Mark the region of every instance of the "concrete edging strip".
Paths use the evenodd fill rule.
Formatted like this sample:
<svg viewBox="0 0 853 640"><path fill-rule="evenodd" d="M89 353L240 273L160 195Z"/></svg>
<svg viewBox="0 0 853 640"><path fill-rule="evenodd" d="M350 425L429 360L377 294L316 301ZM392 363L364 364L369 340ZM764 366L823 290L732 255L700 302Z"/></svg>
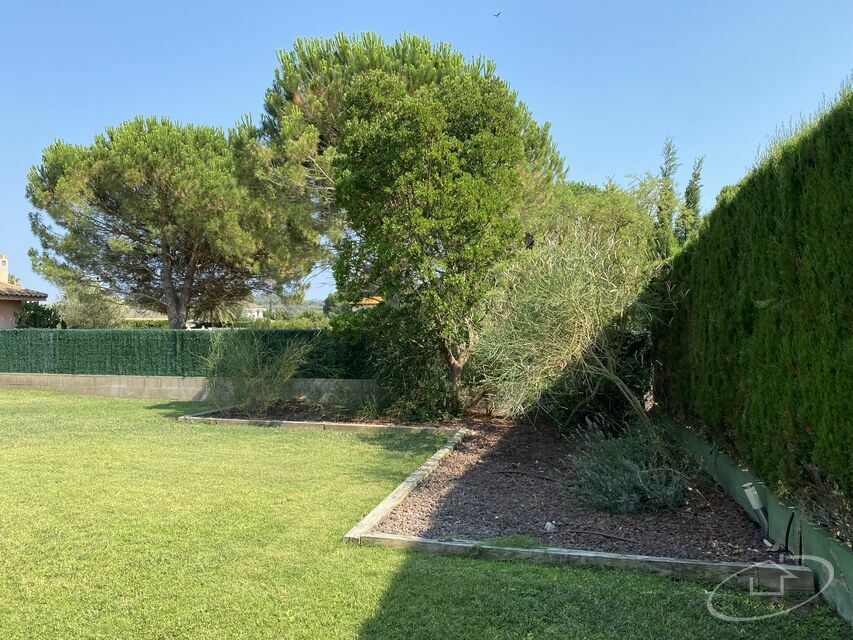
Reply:
<svg viewBox="0 0 853 640"><path fill-rule="evenodd" d="M668 418L667 423L673 436L696 458L700 465L720 486L729 497L740 504L749 517L756 519L742 488L743 484L752 481L766 509L769 522L769 536L774 540L788 543L794 553L803 557L803 564L812 569L823 598L834 606L838 614L849 623L853 625L853 590L850 585L853 574L853 549L837 540L824 528L810 521L806 514L781 501L760 479L718 447L704 440L698 431Z"/></svg>
<svg viewBox="0 0 853 640"><path fill-rule="evenodd" d="M461 540L447 541L393 534L367 532L360 536L359 542L396 549L405 549L438 554L498 560L510 560L552 565L566 565L582 567L602 567L658 574L674 578L718 582L737 575L737 582L744 585L760 585L765 588L779 590L783 584L786 593L797 592L814 593L814 576L812 571L806 567L795 565L781 565L773 563L735 563L636 555L563 548L521 548L490 545L475 541Z"/></svg>
<svg viewBox="0 0 853 640"><path fill-rule="evenodd" d="M413 425L356 423L344 422L272 420L258 419L226 418L214 417L220 410L212 410L195 414L180 416L178 421L192 422L190 421L223 424L265 426L275 426L326 431L361 432L383 432L387 431L406 432L429 432L447 435L456 434L460 430L450 427L434 427Z"/></svg>
<svg viewBox="0 0 853 640"><path fill-rule="evenodd" d="M420 484L437 468L441 461L451 453L468 432L464 429L458 429L448 441L405 480L391 493L350 530L344 537L344 541L359 543L369 532L377 524L397 506Z"/></svg>

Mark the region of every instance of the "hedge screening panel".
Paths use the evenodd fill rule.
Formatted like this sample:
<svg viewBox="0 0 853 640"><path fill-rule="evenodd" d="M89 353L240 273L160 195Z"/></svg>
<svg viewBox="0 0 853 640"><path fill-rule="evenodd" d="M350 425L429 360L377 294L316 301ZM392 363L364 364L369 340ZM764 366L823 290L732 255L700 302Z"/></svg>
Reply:
<svg viewBox="0 0 853 640"><path fill-rule="evenodd" d="M751 465L766 481L795 486L808 478L808 465L814 465L825 477L838 483L848 496L853 496L853 175L853 89L847 87L832 107L787 139L775 144L765 159L736 186L724 188L698 237L675 259L671 276L678 289L677 306L669 319L654 329L659 369L656 376L658 397L672 409L700 421L709 435Z"/></svg>
<svg viewBox="0 0 853 640"><path fill-rule="evenodd" d="M126 375L205 376L204 364L216 331L179 331L148 329L107 329L85 330L18 329L0 331L0 372ZM330 377L351 378L372 377L363 344L337 338L322 330L261 330L262 335L274 345L283 345L290 341L311 341L312 349L298 373L298 377Z"/></svg>

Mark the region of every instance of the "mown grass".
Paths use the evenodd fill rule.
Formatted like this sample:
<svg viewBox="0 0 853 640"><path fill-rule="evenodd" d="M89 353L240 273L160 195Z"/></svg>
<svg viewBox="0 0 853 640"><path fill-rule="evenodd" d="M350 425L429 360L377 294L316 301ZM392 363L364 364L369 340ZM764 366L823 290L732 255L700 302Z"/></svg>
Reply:
<svg viewBox="0 0 853 640"><path fill-rule="evenodd" d="M0 391L0 636L4 638L584 638L840 638L850 630L823 606L757 624L731 625L711 618L704 607L709 586L649 576L409 554L342 544L341 535L437 447L437 439L423 435L362 435L176 422L175 417L193 406L132 400L102 400L39 392ZM778 606L736 593L727 599L734 612L768 613Z"/></svg>

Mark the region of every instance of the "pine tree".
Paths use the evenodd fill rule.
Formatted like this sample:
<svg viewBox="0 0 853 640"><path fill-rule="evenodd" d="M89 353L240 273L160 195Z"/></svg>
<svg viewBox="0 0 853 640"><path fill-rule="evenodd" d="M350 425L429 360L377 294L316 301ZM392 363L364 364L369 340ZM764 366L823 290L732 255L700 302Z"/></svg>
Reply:
<svg viewBox="0 0 853 640"><path fill-rule="evenodd" d="M244 122L243 150L258 159L266 182L290 205L300 201L328 220L330 235L335 236L336 227L345 224L334 204L336 180L334 160L346 117L342 110L345 94L361 75L378 69L402 78L409 95L423 87L436 85L446 78L474 75L497 81L513 102L524 140L525 157L517 168L521 179L521 201L515 206L521 212L544 207L565 175L564 163L552 139L548 123L540 125L508 86L496 76L494 62L481 57L468 60L446 43L433 44L422 38L405 33L392 43L386 43L373 32L350 37L340 33L331 38L299 38L290 51L281 51L273 83L265 95L265 112L258 127Z"/></svg>
<svg viewBox="0 0 853 640"><path fill-rule="evenodd" d="M219 128L178 124L163 118L137 118L100 133L89 147L58 141L44 149L42 163L30 170L27 194L37 211L31 214L31 226L43 249L30 252L35 270L56 284L83 284L109 293L131 304L167 314L172 328L183 328L191 311L200 315L243 300L254 290L299 290L302 278L311 271L321 249L313 218L301 207L286 207L243 182L243 174L255 170L238 162L228 138Z"/></svg>

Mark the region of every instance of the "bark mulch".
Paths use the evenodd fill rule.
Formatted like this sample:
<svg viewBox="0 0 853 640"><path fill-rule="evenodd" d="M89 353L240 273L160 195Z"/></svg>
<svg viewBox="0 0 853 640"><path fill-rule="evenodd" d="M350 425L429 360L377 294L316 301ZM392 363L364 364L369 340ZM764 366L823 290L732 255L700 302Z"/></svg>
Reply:
<svg viewBox="0 0 853 640"><path fill-rule="evenodd" d="M337 410L333 411L322 405L313 403L301 398L279 403L270 408L263 416L250 415L237 409L227 409L211 415L215 417L233 419L252 419L298 421L315 422L356 422L368 424L388 424L389 420L369 418L344 410Z"/></svg>
<svg viewBox="0 0 853 640"><path fill-rule="evenodd" d="M344 408L331 408L326 405L312 402L304 398L295 399L281 402L273 406L262 416L250 415L237 409L228 409L211 414L211 417L234 419L249 419L318 422L345 422L380 425L403 424L424 427L439 427L474 428L482 424L490 424L491 418L477 415L470 415L458 417L448 420L440 420L425 422L398 421L386 416L367 416L363 413L348 410Z"/></svg>
<svg viewBox="0 0 853 640"><path fill-rule="evenodd" d="M559 438L547 427L478 419L468 425L473 431L411 495L376 527L377 531L436 539L458 539L477 540L526 536L548 546L681 558L747 562L777 559L777 555L767 552L759 531L743 511L705 476L680 509L673 511L632 514L612 514L583 506L568 480L573 473L568 458L573 444ZM557 529L548 534L545 529L546 522L553 522Z"/></svg>

